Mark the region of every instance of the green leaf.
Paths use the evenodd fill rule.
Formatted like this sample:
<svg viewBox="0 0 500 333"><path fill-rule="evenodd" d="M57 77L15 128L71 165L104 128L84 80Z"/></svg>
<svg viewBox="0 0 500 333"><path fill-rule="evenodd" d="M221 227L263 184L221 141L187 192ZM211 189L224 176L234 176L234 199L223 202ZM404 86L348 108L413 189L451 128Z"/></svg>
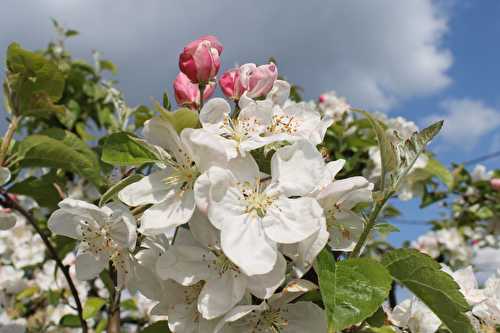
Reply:
<svg viewBox="0 0 500 333"><path fill-rule="evenodd" d="M168 95L167 91L166 90L163 94L162 102L163 108L167 110L171 110L171 104Z"/></svg>
<svg viewBox="0 0 500 333"><path fill-rule="evenodd" d="M198 112L194 111L187 108L181 108L175 111L167 111L157 103L156 107L160 114L161 118L171 123L179 135L184 128L196 128L199 122L198 117Z"/></svg>
<svg viewBox="0 0 500 333"><path fill-rule="evenodd" d="M30 166L60 168L64 170L78 174L87 179L100 188L105 182L101 174L99 162L97 156L93 150L84 142L71 132L56 128L52 128L37 134L29 136L19 143L18 151L22 166Z"/></svg>
<svg viewBox="0 0 500 333"><path fill-rule="evenodd" d="M378 231L383 237L385 237L394 232L400 232L400 229L397 227L389 223L379 223L374 226L374 230Z"/></svg>
<svg viewBox="0 0 500 333"><path fill-rule="evenodd" d="M431 309L453 333L473 333L474 330L465 314L469 309L469 306L461 292L459 291L459 287L450 275L440 270L440 265L430 257L415 250L411 249L399 249L386 253L382 260L383 265L387 268L395 280L402 285L407 288Z"/></svg>
<svg viewBox="0 0 500 333"><path fill-rule="evenodd" d="M32 286L34 287L29 287L23 290L16 295L16 300L22 300L34 296L39 290L37 286Z"/></svg>
<svg viewBox="0 0 500 333"><path fill-rule="evenodd" d="M124 166L140 165L146 163L156 162L158 159L153 151L149 149L146 143L129 133L124 132L120 132L109 135L105 141L101 157L102 161L113 165Z"/></svg>
<svg viewBox="0 0 500 333"><path fill-rule="evenodd" d="M137 311L138 309L137 305L134 299L133 298L129 298L129 299L122 301L120 304L121 309L129 311Z"/></svg>
<svg viewBox="0 0 500 333"><path fill-rule="evenodd" d="M395 184L397 185L401 179L405 177L412 168L415 162L420 155L425 150L427 145L440 131L443 125L443 121L440 121L433 124L419 132L414 134L407 140L396 146L396 149L398 153L399 163L395 178ZM397 188L393 190L397 190Z"/></svg>
<svg viewBox="0 0 500 333"><path fill-rule="evenodd" d="M454 183L454 179L452 174L449 169L445 167L442 163L435 159L431 158L430 158L425 168L426 171L433 176L437 177L440 180L449 188L452 188Z"/></svg>
<svg viewBox="0 0 500 333"><path fill-rule="evenodd" d="M53 210L61 199L59 194L55 187L55 184L61 184L61 178L57 176L55 172L51 172L40 177L29 177L13 185L9 190L10 193L25 195L34 199L40 206L49 208Z"/></svg>
<svg viewBox="0 0 500 333"><path fill-rule="evenodd" d="M88 319L92 318L97 315L102 308L106 303L104 299L96 297L89 297L85 302L83 309L83 318L87 320Z"/></svg>
<svg viewBox="0 0 500 333"><path fill-rule="evenodd" d="M133 174L121 180L108 189L101 197L99 201L99 206L103 205L115 197L118 192L127 186L140 180L144 177L143 176L138 174Z"/></svg>
<svg viewBox="0 0 500 333"><path fill-rule="evenodd" d="M384 325L386 318L385 312L384 311L382 307L379 307L375 313L373 315L366 319L366 322L371 326L376 327L380 327Z"/></svg>
<svg viewBox="0 0 500 333"><path fill-rule="evenodd" d="M7 52L7 84L9 92L10 104L13 107L16 114L46 117L50 116L53 112L64 112L64 107L53 104L60 99L63 93L65 82L64 74L60 71L55 63L47 59L41 54L26 50L16 43L9 44Z"/></svg>
<svg viewBox="0 0 500 333"><path fill-rule="evenodd" d="M364 320L374 314L387 297L390 290L392 281L391 277L385 268L380 263L368 258L358 258L341 261L336 263L331 253L324 248L317 258L314 267L319 279L320 289L327 314L329 330L329 333L340 331L355 324Z"/></svg>
<svg viewBox="0 0 500 333"><path fill-rule="evenodd" d="M66 314L68 315L65 315L61 318L59 323L61 326L68 327L76 328L77 327L81 327L81 323L78 316L76 315L70 314Z"/></svg>
<svg viewBox="0 0 500 333"><path fill-rule="evenodd" d="M156 322L143 329L140 333L170 333L171 331L169 330L168 323L167 321L159 321L157 322Z"/></svg>
<svg viewBox="0 0 500 333"><path fill-rule="evenodd" d="M108 319L104 318L100 320L96 327L95 332L96 333L101 333L105 331L107 327L107 320Z"/></svg>
<svg viewBox="0 0 500 333"><path fill-rule="evenodd" d="M117 73L118 69L116 65L112 62L108 60L100 60L99 63L101 70L107 70L111 72L111 73L115 75Z"/></svg>
<svg viewBox="0 0 500 333"><path fill-rule="evenodd" d="M141 105L135 109L133 115L134 115L135 123L135 128L137 129L143 126L145 122L153 117L153 113L150 109L145 106Z"/></svg>
<svg viewBox="0 0 500 333"><path fill-rule="evenodd" d="M369 121L376 135L380 151L382 167L383 174L381 175L382 179L381 190L384 190L387 177L390 173L398 168L398 160L395 148L392 142L387 134L385 129L381 122L371 115L370 113L363 110L355 110L365 116Z"/></svg>

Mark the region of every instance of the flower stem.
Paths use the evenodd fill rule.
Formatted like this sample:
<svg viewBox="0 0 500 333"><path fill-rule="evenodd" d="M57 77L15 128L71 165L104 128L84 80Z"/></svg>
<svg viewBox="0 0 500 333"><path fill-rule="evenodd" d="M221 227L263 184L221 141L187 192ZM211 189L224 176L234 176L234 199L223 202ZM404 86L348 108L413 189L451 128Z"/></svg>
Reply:
<svg viewBox="0 0 500 333"><path fill-rule="evenodd" d="M120 333L121 329L120 306L121 290L117 290L117 272L112 263L110 261L109 266L109 272L111 279L113 283L113 288L110 292L109 305L108 312L108 316L107 333Z"/></svg>
<svg viewBox="0 0 500 333"><path fill-rule="evenodd" d="M3 207L13 209L22 215L32 226L40 236L53 260L55 260L57 266L62 272L67 282L75 302L78 315L83 333L88 333L88 328L87 324L83 316L83 307L76 288L70 275L68 267L64 265L56 250L51 243L47 236L40 228L37 224L32 214L30 213L22 207L3 190L1 190L3 198L0 202Z"/></svg>
<svg viewBox="0 0 500 333"><path fill-rule="evenodd" d="M21 116L13 115L13 116L6 132L4 135L1 146L0 147L0 167L4 164L9 147L13 137L17 129L19 123L21 119Z"/></svg>
<svg viewBox="0 0 500 333"><path fill-rule="evenodd" d="M351 258L359 257L367 240L369 235L373 228L376 224L377 217L384 207L389 198L392 196L392 192L390 192L380 201L376 203L371 212L364 229L353 251L351 252L350 257Z"/></svg>
<svg viewBox="0 0 500 333"><path fill-rule="evenodd" d="M204 105L204 93L206 85L202 83L200 83L199 86L200 98L199 109L198 111L200 112Z"/></svg>

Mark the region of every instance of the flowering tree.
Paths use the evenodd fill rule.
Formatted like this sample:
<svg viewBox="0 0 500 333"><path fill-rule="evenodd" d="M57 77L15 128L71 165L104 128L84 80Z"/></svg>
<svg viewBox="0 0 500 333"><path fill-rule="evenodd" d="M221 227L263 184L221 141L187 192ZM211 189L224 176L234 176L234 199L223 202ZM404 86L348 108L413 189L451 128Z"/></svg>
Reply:
<svg viewBox="0 0 500 333"><path fill-rule="evenodd" d="M151 108L127 106L121 93L102 77L102 71L116 71L115 65L94 53L95 65L73 59L64 48L64 40L78 33L55 24L60 37L43 52L31 52L14 43L8 47L4 92L5 106L10 122L0 147L0 259L0 303L2 307L0 332L283 332L458 332L493 331L500 322L500 279L492 276L480 290L472 269L468 250L496 246L496 238L487 238L499 217L498 180L470 174L460 165L450 172L425 148L442 127L442 121L419 131L414 123L352 108L333 92L322 94L317 102L302 102L299 88L280 78L275 60L265 65L246 64L223 73L217 81L224 46L213 36L204 36L186 45L179 58L180 72L172 84L179 109L173 110L167 94ZM398 229L386 221L398 214L392 202L420 197L423 206L440 201L453 209L452 216L435 224L435 230L404 249L395 249L383 240L386 235ZM405 286L415 296L395 305L394 286ZM218 83L225 98L211 98ZM454 232L463 244L451 245Z"/></svg>

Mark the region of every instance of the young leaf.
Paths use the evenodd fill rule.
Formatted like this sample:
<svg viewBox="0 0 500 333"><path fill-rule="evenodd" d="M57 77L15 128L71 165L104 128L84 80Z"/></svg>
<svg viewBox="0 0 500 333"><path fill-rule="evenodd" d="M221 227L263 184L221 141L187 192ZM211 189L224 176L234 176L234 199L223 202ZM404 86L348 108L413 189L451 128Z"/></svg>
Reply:
<svg viewBox="0 0 500 333"><path fill-rule="evenodd" d="M425 167L425 171L441 180L448 188L452 188L454 183L454 179L452 173L439 161L433 158L430 158Z"/></svg>
<svg viewBox="0 0 500 333"><path fill-rule="evenodd" d="M399 161L398 171L396 174L396 184L398 184L400 180L406 176L413 166L416 160L425 149L428 143L436 136L443 126L443 121L440 121L433 124L419 132L414 134L407 140L398 145L396 149L398 153Z"/></svg>
<svg viewBox="0 0 500 333"><path fill-rule="evenodd" d="M110 187L101 197L99 201L99 206L103 205L112 199L120 190L129 185L138 181L143 178L141 175L137 174L133 174L121 180L117 183Z"/></svg>
<svg viewBox="0 0 500 333"><path fill-rule="evenodd" d="M150 150L146 144L131 134L124 132L120 132L118 133L114 133L107 137L104 144L101 157L102 161L113 165L124 166L140 165L145 163L156 162L158 159L154 152Z"/></svg>
<svg viewBox="0 0 500 333"><path fill-rule="evenodd" d="M83 308L83 318L87 320L88 319L95 317L101 309L106 303L106 300L96 297L89 297L86 301Z"/></svg>
<svg viewBox="0 0 500 333"><path fill-rule="evenodd" d="M20 160L22 166L32 166L60 168L64 170L78 174L87 179L99 187L103 185L104 181L100 172L100 166L97 156L94 151L75 135L69 131L65 131L61 129L53 128L34 135L29 136L19 143L18 152Z"/></svg>
<svg viewBox="0 0 500 333"><path fill-rule="evenodd" d="M65 81L64 75L58 68L56 64L46 58L41 54L29 51L24 49L17 43L13 43L9 45L7 52L7 76L6 87L8 86L10 102L8 103L16 114L46 117L55 112L64 112L64 107L53 104L61 98L64 89Z"/></svg>
<svg viewBox="0 0 500 333"><path fill-rule="evenodd" d="M324 305L327 313L329 333L340 331L362 321L374 314L387 297L390 290L392 281L391 277L383 265L369 258L358 258L345 260L335 263L333 256L324 248L317 258L314 267L319 279L319 283Z"/></svg>
<svg viewBox="0 0 500 333"><path fill-rule="evenodd" d="M398 159L396 153L395 148L392 142L388 136L385 129L379 120L378 120L369 113L363 110L356 110L365 116L369 121L372 127L375 132L377 138L380 151L382 167L381 184L382 182L381 190L384 190L386 178L390 173L398 168Z"/></svg>
<svg viewBox="0 0 500 333"><path fill-rule="evenodd" d="M158 321L152 324L140 331L140 333L167 333L171 332L168 326L168 322L166 321Z"/></svg>
<svg viewBox="0 0 500 333"><path fill-rule="evenodd" d="M81 323L79 317L76 315L71 314L67 314L62 317L59 322L59 325L66 327L73 327L71 328L81 327Z"/></svg>
<svg viewBox="0 0 500 333"><path fill-rule="evenodd" d="M459 287L452 277L440 270L440 265L430 257L415 250L411 249L399 249L386 253L381 261L396 281L407 288L431 309L442 321L452 333L473 333L474 330L465 314L469 310L469 306L461 292L459 291Z"/></svg>
<svg viewBox="0 0 500 333"><path fill-rule="evenodd" d="M184 128L197 128L199 120L198 119L198 114L194 111L187 108L181 108L175 111L168 111L163 108L157 103L156 107L160 114L161 118L171 123L179 135Z"/></svg>

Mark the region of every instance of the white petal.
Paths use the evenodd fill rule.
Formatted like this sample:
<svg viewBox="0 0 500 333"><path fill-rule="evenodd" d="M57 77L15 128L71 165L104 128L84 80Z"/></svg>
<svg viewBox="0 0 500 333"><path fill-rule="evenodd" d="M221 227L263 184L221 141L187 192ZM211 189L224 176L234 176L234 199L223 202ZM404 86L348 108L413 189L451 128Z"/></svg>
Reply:
<svg viewBox="0 0 500 333"><path fill-rule="evenodd" d="M327 333L327 326L326 315L323 309L311 302L298 302L296 303L285 305L283 309L286 310L281 312L288 323L282 331L284 333L301 333L308 332Z"/></svg>
<svg viewBox="0 0 500 333"><path fill-rule="evenodd" d="M328 229L330 233L330 240L329 245L333 250L344 251L352 251L364 229L364 223L362 218L351 212L340 212L335 214L334 221Z"/></svg>
<svg viewBox="0 0 500 333"><path fill-rule="evenodd" d="M238 156L237 147L237 143L234 141L212 133L204 129L198 129L186 128L181 133L182 142L189 148L199 170L202 172L213 166L226 166L229 160Z"/></svg>
<svg viewBox="0 0 500 333"><path fill-rule="evenodd" d="M132 263L128 281L127 284L128 289L132 291L138 290L146 297L150 299L155 299L157 296L160 289L161 291L161 283L156 273L144 265L135 261Z"/></svg>
<svg viewBox="0 0 500 333"><path fill-rule="evenodd" d="M185 147L183 146L179 136L174 127L168 121L163 119L159 117L155 117L148 120L144 123L144 127L143 134L147 142L159 146L175 156L176 160L179 162L183 162L185 158L183 154Z"/></svg>
<svg viewBox="0 0 500 333"><path fill-rule="evenodd" d="M276 245L268 239L259 221L247 215L232 218L231 223L227 223L221 231L221 245L224 252L229 259L239 267L248 275L263 274L270 272L273 268L277 259L277 254Z"/></svg>
<svg viewBox="0 0 500 333"><path fill-rule="evenodd" d="M76 275L78 279L82 281L92 279L98 276L103 269L105 269L108 264L108 262L104 256L95 256L91 254L87 253L80 253L76 258L76 264L75 262L76 270Z"/></svg>
<svg viewBox="0 0 500 333"><path fill-rule="evenodd" d="M300 141L280 149L273 155L271 162L272 170L272 178L273 182L278 183L279 187L283 193L288 196L296 196L305 195L311 192L321 181L324 177L325 167L325 163L321 154L314 145L306 141Z"/></svg>
<svg viewBox="0 0 500 333"><path fill-rule="evenodd" d="M293 263L293 270L296 277L301 277L311 268L314 261L317 256L328 242L330 234L327 230L325 221L320 225L320 229L315 233L307 238L303 241L295 244L286 244L281 247L284 254L292 259Z"/></svg>
<svg viewBox="0 0 500 333"><path fill-rule="evenodd" d="M175 333L199 333L199 322L196 320L192 320L197 316L196 303L191 304L176 304L173 308L168 311L168 324L171 331Z"/></svg>
<svg viewBox="0 0 500 333"><path fill-rule="evenodd" d="M217 258L209 251L201 247L178 245L177 244L168 249L165 254L159 257L156 266L157 274L163 279L171 279L183 285L188 286L192 285L202 280L206 280L212 275L213 271L209 268L209 264Z"/></svg>
<svg viewBox="0 0 500 333"><path fill-rule="evenodd" d="M164 201L171 188L165 184L164 179L169 175L169 170L165 169L153 173L150 175L143 178L139 181L131 184L126 187L119 192L118 196L120 200L130 206L136 206L150 204L155 204Z"/></svg>
<svg viewBox="0 0 500 333"><path fill-rule="evenodd" d="M203 128L208 130L214 133L221 134L225 133L224 127L228 125L223 123L227 118L231 112L231 108L227 101L221 98L212 98L205 104L200 112L199 118Z"/></svg>
<svg viewBox="0 0 500 333"><path fill-rule="evenodd" d="M48 221L48 227L52 233L63 236L69 237L75 239L80 239L81 236L80 229L82 219L80 215L75 214L63 209L58 209L52 213Z"/></svg>
<svg viewBox="0 0 500 333"><path fill-rule="evenodd" d="M198 311L202 314L205 319L213 319L226 313L233 308L236 304L240 302L244 295L247 285L247 278L242 274L229 270L221 276L206 282L198 298Z"/></svg>
<svg viewBox="0 0 500 333"><path fill-rule="evenodd" d="M246 316L254 311L264 311L268 308L265 302L264 302L259 305L243 305L237 306L226 314L219 322L214 331L214 333L224 332L223 330L224 326L228 323L234 322Z"/></svg>
<svg viewBox="0 0 500 333"><path fill-rule="evenodd" d="M272 101L274 104L283 105L288 98L289 96L291 87L289 83L285 81L281 80L276 80L271 90L268 94L266 98Z"/></svg>
<svg viewBox="0 0 500 333"><path fill-rule="evenodd" d="M188 222L194 211L195 207L193 191L188 191L181 194L175 191L171 191L164 202L155 205L146 210L142 216L140 230L144 235L152 235L162 233L171 230L172 227L178 226Z"/></svg>
<svg viewBox="0 0 500 333"><path fill-rule="evenodd" d="M217 247L220 248L220 232L211 224L206 215L202 214L198 209L194 212L193 216L189 222L189 228L194 238L204 246L208 248L213 248Z"/></svg>
<svg viewBox="0 0 500 333"><path fill-rule="evenodd" d="M328 208L334 205L343 209L349 209L359 202L369 202L371 199L371 192L373 188L373 184L369 182L363 177L357 176L335 181L323 189L319 194L317 198L323 207ZM359 193L350 193L359 190Z"/></svg>
<svg viewBox="0 0 500 333"><path fill-rule="evenodd" d="M279 253L275 266L269 273L260 275L255 275L248 277L248 290L255 296L261 299L266 299L272 296L278 287L284 282L285 278L287 263L284 257Z"/></svg>
<svg viewBox="0 0 500 333"><path fill-rule="evenodd" d="M279 197L268 210L262 221L266 235L272 240L278 243L282 243L286 244L295 243L302 241L314 233L319 230L321 224L324 219L323 210L315 199L306 197L291 199L284 197Z"/></svg>
<svg viewBox="0 0 500 333"><path fill-rule="evenodd" d="M70 198L66 198L58 204L59 207L69 212L80 216L86 220L90 220L94 221L102 226L103 221L107 219L108 215L98 207L94 205L84 201Z"/></svg>
<svg viewBox="0 0 500 333"><path fill-rule="evenodd" d="M124 248L128 248L132 250L135 248L137 236L137 231L136 233L137 226L136 221L127 206L119 202L111 202L106 205L101 209L109 214L111 221L115 221L110 228L110 234L113 239Z"/></svg>

